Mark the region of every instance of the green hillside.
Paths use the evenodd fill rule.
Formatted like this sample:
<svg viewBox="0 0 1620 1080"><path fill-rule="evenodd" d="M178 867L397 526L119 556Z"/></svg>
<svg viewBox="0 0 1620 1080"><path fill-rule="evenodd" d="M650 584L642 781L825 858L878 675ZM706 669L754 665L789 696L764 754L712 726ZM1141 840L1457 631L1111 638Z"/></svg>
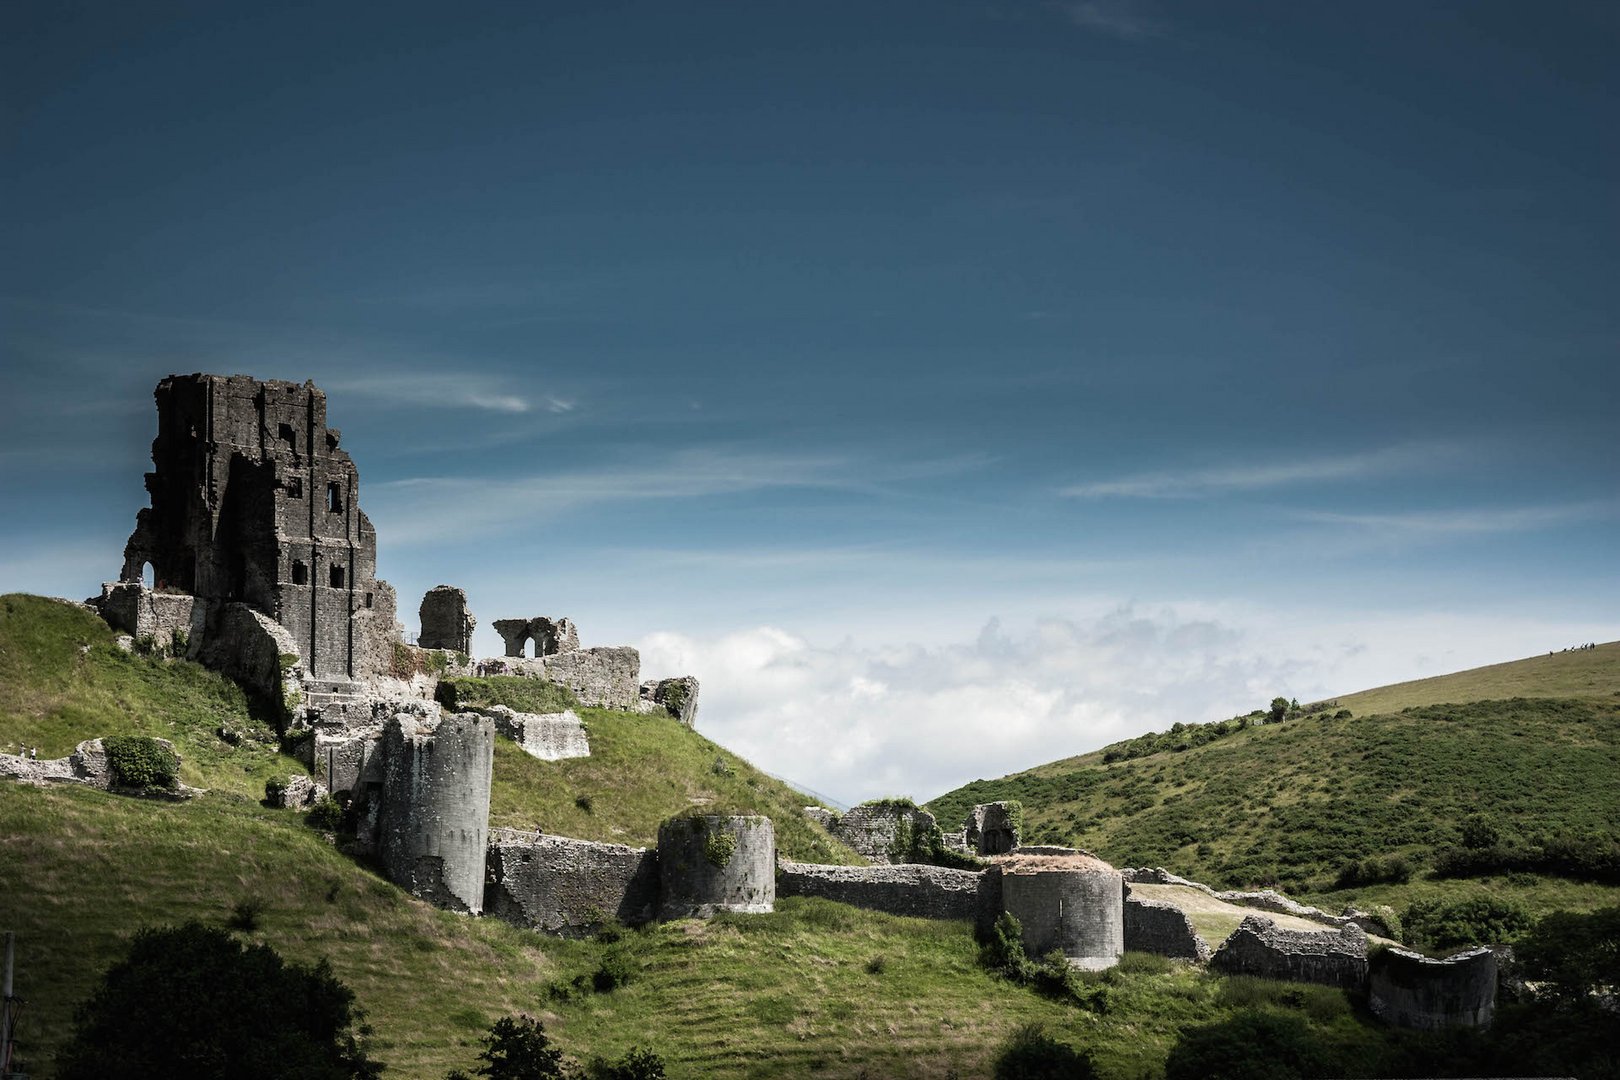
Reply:
<svg viewBox="0 0 1620 1080"><path fill-rule="evenodd" d="M1213 725L1188 725L1153 740L1146 737L994 780L977 780L928 803L942 821L957 822L975 802L1012 798L1023 802L1028 840L1084 847L1120 865L1161 865L1183 875L1229 887L1277 884L1297 893L1388 897L1394 884L1422 890L1425 871L1435 866L1466 867L1471 844L1495 856L1495 864L1457 878L1491 876L1534 906L1592 906L1616 895L1620 874L1620 702L1620 646L1553 655L1341 697L1331 707L1273 723L1251 716ZM1506 691L1525 696L1439 705L1432 698ZM1367 702L1409 703L1402 712L1362 715ZM1414 879L1404 883L1392 856L1406 860ZM1362 875L1347 870L1371 857L1381 859ZM1470 820L1486 837L1463 835Z"/></svg>

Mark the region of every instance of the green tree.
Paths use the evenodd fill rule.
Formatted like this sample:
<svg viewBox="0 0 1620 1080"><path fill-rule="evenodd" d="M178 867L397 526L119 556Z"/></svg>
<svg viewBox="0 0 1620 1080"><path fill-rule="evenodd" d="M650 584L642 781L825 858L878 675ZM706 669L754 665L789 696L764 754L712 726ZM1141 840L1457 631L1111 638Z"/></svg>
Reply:
<svg viewBox="0 0 1620 1080"><path fill-rule="evenodd" d="M1296 1015L1246 1010L1224 1021L1186 1029L1166 1060L1165 1080L1292 1080L1332 1073L1336 1066L1315 1043L1307 1023Z"/></svg>
<svg viewBox="0 0 1620 1080"><path fill-rule="evenodd" d="M1527 980L1541 983L1553 996L1571 1002L1584 1001L1596 994L1611 993L1620 987L1620 905L1588 913L1556 912L1544 916L1514 948Z"/></svg>
<svg viewBox="0 0 1620 1080"><path fill-rule="evenodd" d="M147 928L136 933L126 958L109 968L95 992L76 1009L74 1031L60 1065L62 1080L293 1080L376 1080L384 1067L366 1057L362 1011L355 1006L353 993L336 979L325 959L312 966L286 962L265 944L246 945L224 930L193 921L177 927Z"/></svg>
<svg viewBox="0 0 1620 1080"><path fill-rule="evenodd" d="M1289 700L1282 697L1276 697L1271 701L1268 718L1270 723L1280 723L1286 718L1290 705Z"/></svg>
<svg viewBox="0 0 1620 1080"><path fill-rule="evenodd" d="M475 1071L476 1075L498 1080L560 1080L567 1075L564 1071L561 1051L551 1047L540 1020L525 1015L503 1017L496 1021L483 1041L486 1047L478 1056L483 1063Z"/></svg>

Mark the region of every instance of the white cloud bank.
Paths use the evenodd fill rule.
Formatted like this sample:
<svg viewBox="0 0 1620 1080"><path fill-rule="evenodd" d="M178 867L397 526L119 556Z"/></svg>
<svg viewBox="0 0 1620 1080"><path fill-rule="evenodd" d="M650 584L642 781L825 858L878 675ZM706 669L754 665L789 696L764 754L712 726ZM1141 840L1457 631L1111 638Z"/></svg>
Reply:
<svg viewBox="0 0 1620 1080"><path fill-rule="evenodd" d="M646 677L692 673L701 680L700 730L763 768L847 802L890 794L928 798L976 778L997 777L1175 723L1214 720L1265 705L1276 693L1307 700L1532 654L1571 641L1571 625L1422 614L1325 626L1310 615L1295 623L1274 613L1146 611L1124 606L1089 620L1047 618L1010 630L991 618L973 640L934 647L812 640L780 627L760 626L704 638L663 631L640 640ZM1585 641L1602 636L1594 626Z"/></svg>

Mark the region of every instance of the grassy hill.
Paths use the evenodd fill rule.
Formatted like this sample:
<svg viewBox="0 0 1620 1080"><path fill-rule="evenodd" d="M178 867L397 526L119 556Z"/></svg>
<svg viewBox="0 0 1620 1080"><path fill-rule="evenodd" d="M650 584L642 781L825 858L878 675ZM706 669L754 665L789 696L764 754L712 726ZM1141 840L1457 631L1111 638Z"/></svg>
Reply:
<svg viewBox="0 0 1620 1080"><path fill-rule="evenodd" d="M1342 697L1329 709L1275 723L1229 721L1201 734L1194 725L1144 746L1124 743L994 780L977 780L928 803L942 821L955 822L976 802L1005 798L1021 800L1030 840L1086 847L1121 865L1161 865L1187 876L1232 887L1276 883L1306 896L1390 896L1393 890L1365 883L1354 889L1337 888L1346 865L1373 856L1402 856L1420 872L1444 849L1462 844L1464 821L1478 815L1499 832L1501 844L1518 849L1572 843L1613 851L1620 836L1620 694L1620 646L1608 646L1481 669ZM1520 873L1494 883L1536 908L1614 903L1615 888ZM1506 691L1525 696L1440 705L1432 699ZM1362 715L1368 703L1403 707L1401 712Z"/></svg>

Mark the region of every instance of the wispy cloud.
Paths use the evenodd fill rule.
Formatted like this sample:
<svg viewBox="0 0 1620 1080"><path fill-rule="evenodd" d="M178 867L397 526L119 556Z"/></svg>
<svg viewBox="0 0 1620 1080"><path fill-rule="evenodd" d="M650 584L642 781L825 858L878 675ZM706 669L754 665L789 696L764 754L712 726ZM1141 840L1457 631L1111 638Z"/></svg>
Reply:
<svg viewBox="0 0 1620 1080"><path fill-rule="evenodd" d="M1061 495L1074 498L1123 498L1168 499L1205 498L1228 493L1259 490L1313 483L1364 479L1422 469L1427 470L1451 463L1460 455L1457 447L1440 444L1408 444L1359 453L1311 459L1235 464L1178 471L1155 472L1076 484L1059 490Z"/></svg>
<svg viewBox="0 0 1620 1080"><path fill-rule="evenodd" d="M1148 14L1145 5L1134 0L1067 0L1055 5L1073 25L1085 30L1097 32L1128 40L1137 40L1164 33L1169 25L1163 20Z"/></svg>
<svg viewBox="0 0 1620 1080"><path fill-rule="evenodd" d="M478 375L425 373L377 373L324 380L323 389L348 396L362 397L382 406L473 409L504 413L525 413L536 410L559 414L571 412L577 408L577 401L549 394L531 398L515 392L493 379Z"/></svg>
<svg viewBox="0 0 1620 1080"><path fill-rule="evenodd" d="M1308 511L1295 514L1300 520L1415 538L1436 538L1534 531L1620 517L1620 500L1608 499L1546 505L1481 508L1462 508L1391 513L1348 513Z"/></svg>

